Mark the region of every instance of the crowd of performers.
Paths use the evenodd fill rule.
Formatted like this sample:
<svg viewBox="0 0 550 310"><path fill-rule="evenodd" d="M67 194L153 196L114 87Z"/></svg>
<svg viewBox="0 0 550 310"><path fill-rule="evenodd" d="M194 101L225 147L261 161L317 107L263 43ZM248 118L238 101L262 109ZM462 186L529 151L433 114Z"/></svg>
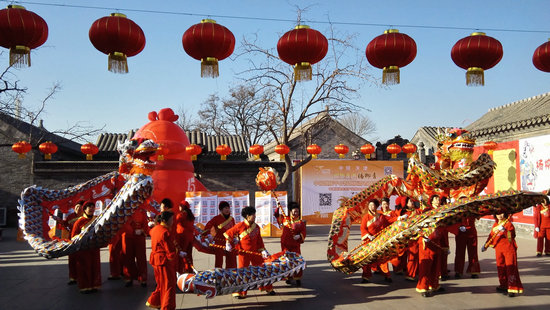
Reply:
<svg viewBox="0 0 550 310"><path fill-rule="evenodd" d="M449 232L455 235L455 241L454 278L459 279L464 277L464 271L469 274L471 278L478 278L481 270L478 258L478 236L475 225L475 218L469 217L454 225L446 227L438 227L430 235L419 238L417 242L413 242L406 250L388 262L380 264L363 266L362 278L361 283L368 283L371 279L373 270L384 276L384 281L391 284L392 280L388 264L392 265L394 274L404 274L406 280L417 282L416 289L423 297L429 297L434 294L445 290L439 283L450 278L447 262L449 253ZM511 221L511 214L502 214L494 215L495 222L486 241L481 246L481 252L490 247L495 249L496 261L499 284L496 290L511 297L523 293L523 287L519 276L517 262L517 245L515 241L515 228ZM447 203L447 197L436 195L432 195L429 200L429 204L421 205L407 197L397 197L395 210L389 209L389 199L385 198L380 202L375 199L368 202L368 211L363 217L361 223L361 240L365 244L371 241L387 226L396 221L440 207ZM548 201L535 207L535 238L537 238L537 256L544 254L550 257L550 216L549 205ZM468 264L465 271L466 250L468 254Z"/></svg>

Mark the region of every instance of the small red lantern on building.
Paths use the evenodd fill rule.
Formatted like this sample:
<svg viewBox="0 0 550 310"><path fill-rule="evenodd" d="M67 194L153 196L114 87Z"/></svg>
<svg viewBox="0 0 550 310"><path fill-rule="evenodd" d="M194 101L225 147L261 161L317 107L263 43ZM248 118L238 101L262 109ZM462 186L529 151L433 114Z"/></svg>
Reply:
<svg viewBox="0 0 550 310"><path fill-rule="evenodd" d="M387 152L391 154L391 158L393 159L397 158L397 154L401 152L401 147L395 143L394 143L387 146Z"/></svg>
<svg viewBox="0 0 550 310"><path fill-rule="evenodd" d="M373 39L366 47L366 57L370 64L380 69L383 69L382 83L387 85L400 84L400 73L399 68L408 65L415 59L417 52L417 47L415 41L408 35L401 33L396 28L387 30L381 35Z"/></svg>
<svg viewBox="0 0 550 310"><path fill-rule="evenodd" d="M316 144L310 144L306 149L308 154L311 154L313 159L316 159L319 153L320 154L322 150L322 148Z"/></svg>
<svg viewBox="0 0 550 310"><path fill-rule="evenodd" d="M275 152L280 155L280 159L282 162L285 158L285 155L289 153L290 149L287 145L283 144L280 144L275 147Z"/></svg>
<svg viewBox="0 0 550 310"><path fill-rule="evenodd" d="M459 40L453 47L451 51L451 56L456 65L467 70L466 75L466 85L471 86L484 86L484 70L490 69L501 61L503 54L502 44L497 40L489 36L482 32L474 32L469 36Z"/></svg>
<svg viewBox="0 0 550 310"><path fill-rule="evenodd" d="M31 66L30 51L42 45L48 39L48 27L45 21L41 17L34 13L25 9L25 7L17 5L8 5L6 9L0 10L0 46L10 49L9 62L10 60L10 66L23 67L24 65Z"/></svg>
<svg viewBox="0 0 550 310"><path fill-rule="evenodd" d="M549 40L538 47L535 51L533 55L532 61L535 67L539 70L545 72L550 72L550 40Z"/></svg>
<svg viewBox="0 0 550 310"><path fill-rule="evenodd" d="M18 153L18 157L19 159L23 159L26 157L26 153L28 153L32 148L31 144L25 141L19 141L12 145L12 150L17 153Z"/></svg>
<svg viewBox="0 0 550 310"><path fill-rule="evenodd" d="M48 141L39 145L39 151L43 153L44 155L45 160L49 160L51 159L51 155L57 152L58 148L55 144L50 141Z"/></svg>
<svg viewBox="0 0 550 310"><path fill-rule="evenodd" d="M258 160L259 159L261 154L264 152L264 148L263 146L258 144L255 144L249 147L249 151L253 156L254 154L254 160Z"/></svg>
<svg viewBox="0 0 550 310"><path fill-rule="evenodd" d="M216 148L216 152L221 156L221 160L226 160L227 154L228 156L231 152L232 151L230 147L226 144L221 144L223 145L218 145Z"/></svg>
<svg viewBox="0 0 550 310"><path fill-rule="evenodd" d="M185 31L182 37L182 41L183 47L186 53L193 58L201 61L201 77L210 77L214 78L219 76L218 61L222 60L228 57L233 53L235 45L235 38L233 34L228 28L216 23L216 21L211 19L202 19L200 24L195 24Z"/></svg>
<svg viewBox="0 0 550 310"><path fill-rule="evenodd" d="M277 49L280 59L289 64L294 66L294 77L295 81L312 80L312 65L322 60L326 55L328 51L328 41L325 36L318 31L313 29L305 25L297 25L294 29L285 33L279 40L277 44Z"/></svg>
<svg viewBox="0 0 550 310"><path fill-rule="evenodd" d="M364 144L360 149L361 153L364 154L366 159L370 159L371 158L371 154L375 152L375 147L371 144Z"/></svg>
<svg viewBox="0 0 550 310"><path fill-rule="evenodd" d="M111 13L110 16L103 17L95 21L92 25L89 31L89 38L94 47L103 53L108 55L108 70L115 73L128 73L127 57L135 56L143 50L145 46L145 36L141 28L134 22L126 17L126 15L119 13Z"/></svg>
<svg viewBox="0 0 550 310"><path fill-rule="evenodd" d="M497 148L498 144L496 142L492 141L488 141L483 144L484 149L486 149L489 155L492 155L494 150Z"/></svg>
<svg viewBox="0 0 550 310"><path fill-rule="evenodd" d="M202 150L202 149L199 145L195 144L189 144L185 149L188 154L192 156L191 157L192 161L198 160L197 159L197 155L201 154Z"/></svg>
<svg viewBox="0 0 550 310"><path fill-rule="evenodd" d="M91 160L93 159L93 155L97 154L99 150L97 146L95 144L91 143L86 143L81 146L81 152L85 154L86 156L86 160Z"/></svg>
<svg viewBox="0 0 550 310"><path fill-rule="evenodd" d="M402 147L402 151L407 154L407 158L413 157L412 156L415 152L416 154L417 148L417 147L415 144L411 143L407 143Z"/></svg>
<svg viewBox="0 0 550 310"><path fill-rule="evenodd" d="M345 156L349 151L349 147L343 144L339 144L334 147L335 152L339 154L339 158L345 158Z"/></svg>

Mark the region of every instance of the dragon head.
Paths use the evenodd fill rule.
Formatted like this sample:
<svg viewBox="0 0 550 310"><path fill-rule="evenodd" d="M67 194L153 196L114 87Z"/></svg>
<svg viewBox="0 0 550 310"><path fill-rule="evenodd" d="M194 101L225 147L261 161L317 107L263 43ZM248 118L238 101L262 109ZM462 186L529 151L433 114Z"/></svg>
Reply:
<svg viewBox="0 0 550 310"><path fill-rule="evenodd" d="M456 128L451 129L447 129L443 132L439 131L436 137L438 141L438 150L436 155L440 164L440 168L444 169L448 168L452 168L453 164L459 162L464 162L468 165L472 160L473 151L475 144L475 139L472 138L467 130Z"/></svg>
<svg viewBox="0 0 550 310"><path fill-rule="evenodd" d="M150 175L154 169L155 164L151 159L158 149L158 144L151 140L142 138L137 138L135 139L127 140L123 142L118 142L117 149L120 155L120 159L119 172L129 174L136 174L140 173Z"/></svg>

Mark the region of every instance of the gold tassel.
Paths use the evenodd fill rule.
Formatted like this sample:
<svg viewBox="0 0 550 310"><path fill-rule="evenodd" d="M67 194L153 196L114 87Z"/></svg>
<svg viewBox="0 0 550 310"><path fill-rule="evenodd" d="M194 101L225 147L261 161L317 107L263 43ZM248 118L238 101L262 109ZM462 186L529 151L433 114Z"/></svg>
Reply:
<svg viewBox="0 0 550 310"><path fill-rule="evenodd" d="M382 84L387 85L392 85L399 84L400 82L400 74L399 67L397 66L390 66L388 67L384 67L383 70Z"/></svg>
<svg viewBox="0 0 550 310"><path fill-rule="evenodd" d="M128 73L128 69L127 58L125 54L123 53L117 52L113 52L115 53L110 53L108 57L108 71L115 73Z"/></svg>
<svg viewBox="0 0 550 310"><path fill-rule="evenodd" d="M25 159L26 157L27 156L23 153L19 153L21 154L18 154L18 158L21 159Z"/></svg>
<svg viewBox="0 0 550 310"><path fill-rule="evenodd" d="M339 154L339 158L342 158L340 159L345 158L345 154Z"/></svg>
<svg viewBox="0 0 550 310"><path fill-rule="evenodd" d="M397 157L397 154L391 154L391 158L394 159L398 158Z"/></svg>
<svg viewBox="0 0 550 310"><path fill-rule="evenodd" d="M226 160L226 157L228 156L224 155L221 155L221 160Z"/></svg>
<svg viewBox="0 0 550 310"><path fill-rule="evenodd" d="M284 154L280 154L280 161L284 161L285 159L285 155Z"/></svg>
<svg viewBox="0 0 550 310"><path fill-rule="evenodd" d="M52 156L52 154L48 154L50 153L44 155L45 160L51 160Z"/></svg>
<svg viewBox="0 0 550 310"><path fill-rule="evenodd" d="M86 160L91 161L93 159L93 155L91 154L86 154Z"/></svg>
<svg viewBox="0 0 550 310"><path fill-rule="evenodd" d="M260 159L260 155L256 154L254 154L254 160L256 160Z"/></svg>
<svg viewBox="0 0 550 310"><path fill-rule="evenodd" d="M365 159L370 159L371 158L371 154L365 154Z"/></svg>
<svg viewBox="0 0 550 310"><path fill-rule="evenodd" d="M317 154L312 154L312 159L317 159Z"/></svg>
<svg viewBox="0 0 550 310"><path fill-rule="evenodd" d="M201 59L201 76L202 78L206 77L217 78L219 75L218 61L217 58L212 57L208 57L205 59Z"/></svg>
<svg viewBox="0 0 550 310"><path fill-rule="evenodd" d="M192 155L191 157L192 161L196 161L197 159L197 155Z"/></svg>
<svg viewBox="0 0 550 310"><path fill-rule="evenodd" d="M296 82L303 81L312 80L312 68L309 62L300 62L302 63L297 63L294 67L294 77Z"/></svg>
<svg viewBox="0 0 550 310"><path fill-rule="evenodd" d="M10 52L9 56L10 60L10 66L12 66L16 68L21 68L26 66L29 67L31 66L30 52L30 48L29 48L25 46L17 45L16 47L12 48L10 48Z"/></svg>
<svg viewBox="0 0 550 310"><path fill-rule="evenodd" d="M482 68L476 67L469 67L466 73L466 85L469 86L484 86L484 71Z"/></svg>

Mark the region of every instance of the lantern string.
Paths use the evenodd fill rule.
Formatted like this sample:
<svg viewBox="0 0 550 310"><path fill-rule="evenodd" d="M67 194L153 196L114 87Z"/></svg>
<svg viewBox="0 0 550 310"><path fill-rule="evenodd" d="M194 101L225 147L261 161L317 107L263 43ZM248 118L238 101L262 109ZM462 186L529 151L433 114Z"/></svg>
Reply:
<svg viewBox="0 0 550 310"><path fill-rule="evenodd" d="M79 5L55 3L47 3L28 1L16 1L19 3L24 4L71 8L119 11L172 15L195 16L208 16L214 18L222 18L260 21L287 22L296 23L295 19L272 18L248 16L224 15L211 14L207 13L196 13L139 9L121 8ZM507 32L530 33L550 33L550 30L513 29L497 28L462 27L448 26L424 25L402 24L392 24L391 27L400 28L440 29L441 30L477 30L482 29L489 32ZM389 24L354 22L330 21L307 20L301 20L299 21L314 24L349 25L354 26L383 27L387 28ZM14 2L11 0L0 0L3 2Z"/></svg>

